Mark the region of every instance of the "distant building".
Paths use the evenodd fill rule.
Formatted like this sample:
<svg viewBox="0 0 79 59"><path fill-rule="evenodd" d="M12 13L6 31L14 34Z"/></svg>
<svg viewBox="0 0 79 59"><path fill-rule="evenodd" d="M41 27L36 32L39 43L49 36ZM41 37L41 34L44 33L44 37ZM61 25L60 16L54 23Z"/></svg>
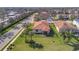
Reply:
<svg viewBox="0 0 79 59"><path fill-rule="evenodd" d="M11 18L15 19L16 17L16 13L18 12L11 11L8 15L9 18Z"/></svg>
<svg viewBox="0 0 79 59"><path fill-rule="evenodd" d="M16 14L17 12L12 11L8 13L8 16L12 16Z"/></svg>
<svg viewBox="0 0 79 59"><path fill-rule="evenodd" d="M41 12L39 15L41 19L45 20L49 17L49 13L47 12Z"/></svg>

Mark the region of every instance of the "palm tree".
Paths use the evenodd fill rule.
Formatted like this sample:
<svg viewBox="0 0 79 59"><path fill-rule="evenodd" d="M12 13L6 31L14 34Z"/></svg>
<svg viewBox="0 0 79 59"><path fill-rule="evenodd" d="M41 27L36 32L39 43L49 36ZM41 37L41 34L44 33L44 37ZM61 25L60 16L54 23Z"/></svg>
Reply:
<svg viewBox="0 0 79 59"><path fill-rule="evenodd" d="M31 30L30 33L29 33L31 37L31 41L33 37L33 33L34 34Z"/></svg>
<svg viewBox="0 0 79 59"><path fill-rule="evenodd" d="M33 24L29 24L28 27L29 25L28 30L29 34L31 38L31 41L34 34L32 30L32 28Z"/></svg>
<svg viewBox="0 0 79 59"><path fill-rule="evenodd" d="M67 43L70 42L71 38L72 40L73 35L72 31L67 31L67 35L66 33L67 37Z"/></svg>
<svg viewBox="0 0 79 59"><path fill-rule="evenodd" d="M66 30L68 31L64 31L64 33L62 35L64 41L66 41L66 43L69 43L71 40L73 38L79 42L78 36L77 38L75 35L75 33L70 30Z"/></svg>
<svg viewBox="0 0 79 59"><path fill-rule="evenodd" d="M32 28L32 24L25 24L23 25L25 28L25 32L24 30L25 34L25 42L28 42L28 39L27 37L29 34L31 39L30 40L31 42L33 35Z"/></svg>
<svg viewBox="0 0 79 59"><path fill-rule="evenodd" d="M25 22L23 25L24 29L25 27L24 33L24 37L26 43L27 40L27 36L29 31L28 30L28 26Z"/></svg>
<svg viewBox="0 0 79 59"><path fill-rule="evenodd" d="M64 31L60 34L62 35L64 41L66 41L66 43L70 42L71 39L74 38L74 35L72 31L70 30L66 30L68 31Z"/></svg>

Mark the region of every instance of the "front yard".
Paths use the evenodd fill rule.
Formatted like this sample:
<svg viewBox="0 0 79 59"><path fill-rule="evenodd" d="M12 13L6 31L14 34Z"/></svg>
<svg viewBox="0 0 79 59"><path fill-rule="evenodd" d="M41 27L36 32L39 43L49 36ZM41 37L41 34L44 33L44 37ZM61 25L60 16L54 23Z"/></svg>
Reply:
<svg viewBox="0 0 79 59"><path fill-rule="evenodd" d="M37 34L39 35L35 34L33 35L33 39L34 41L39 43L43 45L45 47L40 49L39 48L33 49L35 48L30 47L28 43L27 45L25 42L25 35L22 33L16 40L13 44L15 44L15 47L12 49L10 50L15 51L69 51L73 50L73 47L70 46L63 43L62 36L61 38L58 32L57 32L53 24L51 24L51 28L53 29L54 33L52 35L54 36L48 37L43 35ZM27 35L29 41L30 38L29 35L28 37Z"/></svg>

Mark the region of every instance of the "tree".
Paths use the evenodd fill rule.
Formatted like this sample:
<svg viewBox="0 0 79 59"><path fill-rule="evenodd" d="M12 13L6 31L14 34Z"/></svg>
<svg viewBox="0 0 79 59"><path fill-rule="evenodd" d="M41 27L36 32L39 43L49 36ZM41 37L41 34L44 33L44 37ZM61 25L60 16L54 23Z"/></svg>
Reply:
<svg viewBox="0 0 79 59"><path fill-rule="evenodd" d="M34 33L32 31L31 30L29 33L31 37L31 41Z"/></svg>
<svg viewBox="0 0 79 59"><path fill-rule="evenodd" d="M65 30L67 31L63 31L61 34L63 38L63 39L66 43L70 42L71 39L75 37L72 31L70 30Z"/></svg>
<svg viewBox="0 0 79 59"><path fill-rule="evenodd" d="M23 25L24 29L25 27L24 34L25 44L27 41L27 36L29 31L28 28L29 27L25 22Z"/></svg>
<svg viewBox="0 0 79 59"><path fill-rule="evenodd" d="M28 42L28 40L27 36L29 35L31 39L30 39L31 41L34 33L32 32L32 28L33 24L28 23L30 24L26 24L22 25L25 27L25 32L24 30L25 34L25 42Z"/></svg>
<svg viewBox="0 0 79 59"><path fill-rule="evenodd" d="M32 30L33 24L29 24L28 27L28 31L31 38L31 41L34 34Z"/></svg>

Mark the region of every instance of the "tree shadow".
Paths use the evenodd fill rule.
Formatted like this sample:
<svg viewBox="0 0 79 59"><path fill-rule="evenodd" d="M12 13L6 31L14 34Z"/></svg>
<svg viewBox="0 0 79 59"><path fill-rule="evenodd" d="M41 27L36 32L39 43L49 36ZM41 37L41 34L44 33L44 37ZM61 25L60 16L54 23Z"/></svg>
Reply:
<svg viewBox="0 0 79 59"><path fill-rule="evenodd" d="M79 49L79 43L75 43L71 42L72 43L68 43L67 45L72 46L74 48L73 51L78 51Z"/></svg>
<svg viewBox="0 0 79 59"><path fill-rule="evenodd" d="M77 37L75 37L73 38L79 42L79 38Z"/></svg>
<svg viewBox="0 0 79 59"><path fill-rule="evenodd" d="M42 44L38 43L37 42L33 40L28 40L30 41L25 41L25 43L28 43L31 48L36 49L36 48L41 49L44 47Z"/></svg>

